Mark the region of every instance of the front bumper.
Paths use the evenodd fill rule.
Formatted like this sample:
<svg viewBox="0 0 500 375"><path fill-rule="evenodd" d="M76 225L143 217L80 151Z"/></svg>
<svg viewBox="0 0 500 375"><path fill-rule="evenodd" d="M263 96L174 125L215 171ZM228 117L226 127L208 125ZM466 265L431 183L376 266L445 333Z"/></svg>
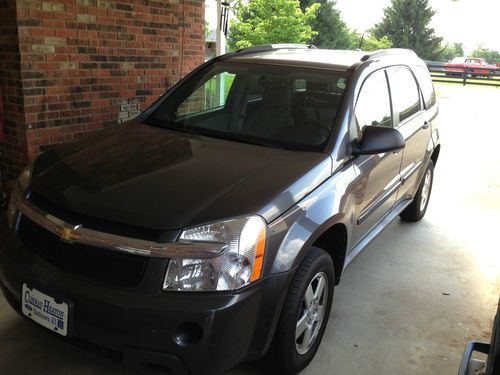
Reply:
<svg viewBox="0 0 500 375"><path fill-rule="evenodd" d="M143 366L161 366L176 374L220 374L244 360L256 359L265 354L271 342L291 278L293 274L289 272L268 277L236 293L189 293L161 292L161 281L163 274L157 274L158 286L154 289L112 287L90 281L68 274L39 258L18 241L9 231L3 230L0 236L0 284L8 301L19 312L23 282L70 305L70 319L68 336L76 337L123 353L125 360Z"/></svg>

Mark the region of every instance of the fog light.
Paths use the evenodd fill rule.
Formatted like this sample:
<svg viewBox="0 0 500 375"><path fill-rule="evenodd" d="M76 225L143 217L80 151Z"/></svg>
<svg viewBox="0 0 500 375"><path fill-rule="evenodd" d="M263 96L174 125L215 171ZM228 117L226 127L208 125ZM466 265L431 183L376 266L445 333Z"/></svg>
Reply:
<svg viewBox="0 0 500 375"><path fill-rule="evenodd" d="M192 322L184 322L177 327L174 334L174 339L177 344L183 346L189 346L195 344L203 338L203 330L199 324Z"/></svg>

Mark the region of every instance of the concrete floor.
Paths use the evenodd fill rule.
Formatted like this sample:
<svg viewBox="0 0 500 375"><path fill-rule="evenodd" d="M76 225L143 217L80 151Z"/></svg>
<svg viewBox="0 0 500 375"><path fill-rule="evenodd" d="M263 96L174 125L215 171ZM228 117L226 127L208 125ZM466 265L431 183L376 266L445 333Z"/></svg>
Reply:
<svg viewBox="0 0 500 375"><path fill-rule="evenodd" d="M438 85L441 108L440 120L443 147L437 167L432 196L426 217L420 223L410 224L396 220L351 264L335 292L334 305L323 341L315 359L302 375L330 374L456 374L466 341L474 339L488 341L500 290L500 248L496 231L500 229L500 157L497 152L500 135L500 89ZM124 374L133 372L129 369L89 350L68 344L39 327L21 320L0 297L0 368L2 373L29 374L41 373L62 374ZM226 375L246 375L271 374L265 363L242 364Z"/></svg>

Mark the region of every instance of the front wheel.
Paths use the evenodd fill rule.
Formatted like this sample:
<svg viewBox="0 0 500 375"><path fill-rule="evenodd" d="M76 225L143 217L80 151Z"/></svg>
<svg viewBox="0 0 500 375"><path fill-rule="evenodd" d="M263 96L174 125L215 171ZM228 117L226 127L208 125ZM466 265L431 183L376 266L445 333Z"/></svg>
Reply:
<svg viewBox="0 0 500 375"><path fill-rule="evenodd" d="M412 203L403 211L401 212L400 216L403 220L411 222L415 222L421 220L425 214L428 206L429 201L432 188L434 169L434 164L432 160L430 160L423 178L421 183L414 198Z"/></svg>
<svg viewBox="0 0 500 375"><path fill-rule="evenodd" d="M314 357L318 348L325 330L330 312L332 302L335 276L332 259L326 252L318 248L312 248L310 253L306 257L299 267L291 284L282 312L276 333L273 351L279 371L286 375L295 375L309 364Z"/></svg>

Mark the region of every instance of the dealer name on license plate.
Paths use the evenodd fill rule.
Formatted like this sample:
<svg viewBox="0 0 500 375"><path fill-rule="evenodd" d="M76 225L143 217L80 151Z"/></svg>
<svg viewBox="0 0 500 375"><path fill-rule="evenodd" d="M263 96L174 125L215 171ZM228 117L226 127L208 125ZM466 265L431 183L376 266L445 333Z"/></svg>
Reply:
<svg viewBox="0 0 500 375"><path fill-rule="evenodd" d="M64 336L67 336L68 316L68 304L61 302L62 303L57 303L54 298L43 293L33 288L29 288L26 284L23 284L22 295L22 313L43 326Z"/></svg>

